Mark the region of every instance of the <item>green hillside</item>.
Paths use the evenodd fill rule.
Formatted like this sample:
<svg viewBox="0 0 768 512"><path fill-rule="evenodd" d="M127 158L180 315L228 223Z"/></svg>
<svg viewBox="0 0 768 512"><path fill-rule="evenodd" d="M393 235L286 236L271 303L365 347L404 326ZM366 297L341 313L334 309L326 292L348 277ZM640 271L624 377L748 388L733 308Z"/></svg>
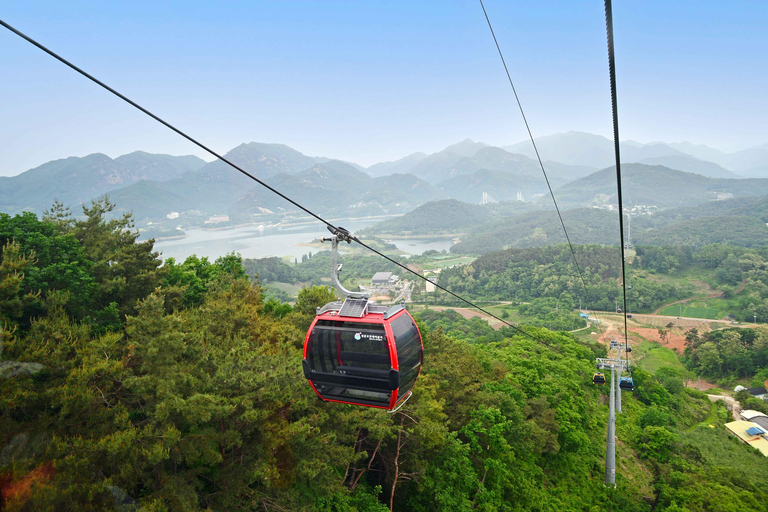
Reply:
<svg viewBox="0 0 768 512"><path fill-rule="evenodd" d="M644 231L633 230L633 241L638 244L653 245L683 245L695 248L718 243L746 247L765 247L768 243L768 226L761 220L754 217L734 216L696 218Z"/></svg>
<svg viewBox="0 0 768 512"><path fill-rule="evenodd" d="M509 219L497 220L479 227L475 232L463 236L460 242L451 248L451 252L460 253L481 254L512 247L529 247L560 244L567 242L556 211L539 211L519 215ZM582 208L561 212L571 241L575 244L593 244L618 245L618 218L615 212L591 208Z"/></svg>
<svg viewBox="0 0 768 512"><path fill-rule="evenodd" d="M542 209L541 205L516 201L507 201L480 205L462 202L455 199L447 199L428 202L400 217L384 220L360 231L366 234L396 236L431 235L465 233L479 229L484 225L504 217L510 217L528 212Z"/></svg>
<svg viewBox="0 0 768 512"><path fill-rule="evenodd" d="M464 203L455 199L447 199L429 202L402 216L382 221L371 227L360 230L365 234L390 234L402 236L424 234L451 234L464 231L490 221L495 215L487 208L480 205Z"/></svg>
<svg viewBox="0 0 768 512"><path fill-rule="evenodd" d="M104 218L108 205L101 203L78 222L45 223L32 214L15 217L0 214L0 289L3 359L0 363L0 483L4 510L210 510L340 512L518 510L708 511L736 512L761 510L768 501L768 466L765 458L724 431L730 412L700 392L684 388L682 371L673 367L633 371L635 392L623 394L623 411L617 420L616 488L603 486L607 418L606 387L593 386L594 357L605 355L605 347L567 333L523 325L526 336L507 329L474 331L472 321L432 312L419 319L425 352L424 364L410 400L396 413L318 401L300 368L304 336L318 306L335 297L325 288L303 288L294 306L264 299L264 289L246 277L240 258L232 254L214 262L194 257L160 266L150 241L136 245L128 217L113 223ZM504 273L527 267L535 277L539 264L510 253ZM612 248L583 248L595 271L603 267ZM497 261L490 256L478 262L477 278L485 279ZM566 263L568 248L558 247L550 254L555 262ZM261 268L275 277L285 269L276 260ZM765 347L765 333L757 333L753 345ZM33 293L44 284L46 294Z"/></svg>
<svg viewBox="0 0 768 512"><path fill-rule="evenodd" d="M649 216L644 216L634 219L635 225L648 228L661 226L695 218L727 216L745 216L757 218L764 222L768 222L768 196L758 196L756 197L742 197L704 203L694 206L674 208L661 211Z"/></svg>
<svg viewBox="0 0 768 512"><path fill-rule="evenodd" d="M647 205L655 205L661 208L669 208L695 205L718 199L728 194L736 196L758 196L768 194L768 179L734 179L710 178L695 174L674 170L660 166L651 166L639 164L623 164L622 169L622 181L624 206ZM615 168L609 167L568 184L556 190L556 195L560 206L616 204L616 191Z"/></svg>

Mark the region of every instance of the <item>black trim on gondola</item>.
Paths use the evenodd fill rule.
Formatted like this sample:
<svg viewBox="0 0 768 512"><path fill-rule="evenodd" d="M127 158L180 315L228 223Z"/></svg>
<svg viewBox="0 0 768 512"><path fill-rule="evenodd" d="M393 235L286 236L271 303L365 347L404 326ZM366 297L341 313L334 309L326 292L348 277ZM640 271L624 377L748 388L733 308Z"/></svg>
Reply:
<svg viewBox="0 0 768 512"><path fill-rule="evenodd" d="M396 369L387 371L380 371L384 373L383 378L377 378L361 376L355 376L347 374L325 373L323 372L311 371L308 379L319 385L327 384L336 385L363 390L380 391L391 391L397 389L399 385L399 373ZM360 372L364 370L372 372L378 372L378 370L374 370L355 368L355 372Z"/></svg>
<svg viewBox="0 0 768 512"><path fill-rule="evenodd" d="M367 399L358 397L354 397L354 402L350 402L350 397L347 395L341 395L326 393L324 393L320 398L325 401L336 401L349 404L356 405L361 405L372 406L382 408L382 402L380 401Z"/></svg>

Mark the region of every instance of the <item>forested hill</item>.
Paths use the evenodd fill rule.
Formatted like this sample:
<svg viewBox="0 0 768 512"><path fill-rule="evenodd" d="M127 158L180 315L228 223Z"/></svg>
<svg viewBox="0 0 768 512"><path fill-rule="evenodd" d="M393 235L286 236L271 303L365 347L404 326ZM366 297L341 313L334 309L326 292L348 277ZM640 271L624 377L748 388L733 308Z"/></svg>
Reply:
<svg viewBox="0 0 768 512"><path fill-rule="evenodd" d="M723 216L721 217L709 217L687 220L661 227L638 232L636 229L634 238L637 243L652 245L683 245L693 247L700 247L711 244L718 243L736 245L746 247L763 247L768 245L768 226L758 218L743 216Z"/></svg>
<svg viewBox="0 0 768 512"><path fill-rule="evenodd" d="M573 257L567 244L530 248L514 248L483 255L469 265L444 269L439 274L440 284L460 295L482 300L525 301L549 300L546 305L551 311L557 300L562 311L574 311L580 304L586 309L609 311L615 307L615 299L622 294L615 277L620 274L618 248L592 245L588 246L575 245L574 249L579 262L586 289L573 262ZM692 289L651 279L633 271L632 311L649 312L663 304L690 296Z"/></svg>
<svg viewBox="0 0 768 512"><path fill-rule="evenodd" d="M248 280L236 254L212 262L194 257L161 265L150 241L136 245L130 217L106 221L111 204L101 201L73 222L61 208L42 221L33 214L0 217L0 334L4 348L0 365L0 484L4 510L309 511L340 512L514 510L619 510L625 512L716 510L729 511L759 510L768 500L768 465L745 444L730 441L721 424L729 413L699 392L683 389L680 371L634 372L636 393L626 395L618 425L617 488L602 485L607 414L604 390L591 384L595 355L604 355L604 349L566 334L525 326L532 339L503 330L483 346L422 326L426 357L412 399L397 413L320 402L303 377L300 362L303 337L317 307L334 297L323 287L303 289L294 306L264 300L261 286Z"/></svg>
<svg viewBox="0 0 768 512"><path fill-rule="evenodd" d="M668 225L680 221L706 217L737 216L747 216L759 219L763 222L768 222L768 196L759 196L755 197L742 197L708 202L692 206L667 209L642 218L643 227L656 227Z"/></svg>
<svg viewBox="0 0 768 512"><path fill-rule="evenodd" d="M668 208L694 205L717 199L729 194L736 196L758 196L768 194L768 179L734 179L712 178L662 167L639 164L623 164L622 169L622 184L625 206L646 205L655 205L661 208ZM563 186L555 191L559 204L564 207L611 203L615 203L616 186L615 167L609 167Z"/></svg>
<svg viewBox="0 0 768 512"><path fill-rule="evenodd" d="M399 236L453 234L470 232L496 220L532 211L540 210L544 207L536 204L517 201L509 201L480 205L463 202L453 199L448 199L428 202L402 216L383 221L360 231L364 234Z"/></svg>
<svg viewBox="0 0 768 512"><path fill-rule="evenodd" d="M566 243L566 238L556 211L538 211L518 215L511 219L502 219L482 226L462 238L460 242L451 247L451 252L462 253L485 253L511 247L531 247ZM581 208L561 212L571 241L575 244L602 244L606 245L617 244L618 216L613 212L592 208Z"/></svg>
<svg viewBox="0 0 768 512"><path fill-rule="evenodd" d="M404 235L417 234L433 234L461 232L489 221L496 216L490 210L480 205L465 203L452 199L429 202L402 216L380 222L373 227L362 230L363 233L376 234L384 233Z"/></svg>
<svg viewBox="0 0 768 512"><path fill-rule="evenodd" d="M631 224L631 239L633 244L650 245L683 245L696 248L718 243L747 247L759 247L768 244L768 227L761 218L761 207L765 206L765 198L748 198L757 209L750 212L738 206L738 199L720 206L720 201L694 207L673 209L656 214L633 217ZM452 252L463 254L482 254L511 247L530 247L550 245L567 242L556 211L545 211L521 213L511 218L498 219L463 230L465 234L458 243L451 247ZM572 243L618 245L618 215L615 211L592 208L564 210L562 215ZM742 215L721 215L731 211ZM375 233L379 229L378 225L370 229ZM722 214L718 216L705 216L708 214Z"/></svg>

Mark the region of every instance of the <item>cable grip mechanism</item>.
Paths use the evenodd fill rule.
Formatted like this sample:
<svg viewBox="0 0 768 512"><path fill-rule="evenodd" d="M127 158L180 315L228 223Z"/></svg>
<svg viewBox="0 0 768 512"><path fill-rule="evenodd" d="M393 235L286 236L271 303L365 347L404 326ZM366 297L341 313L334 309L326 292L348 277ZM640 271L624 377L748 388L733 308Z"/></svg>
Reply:
<svg viewBox="0 0 768 512"><path fill-rule="evenodd" d="M334 227L329 225L327 228L333 235L329 237L325 237L320 240L323 242L329 241L332 243L331 274L333 285L342 297L346 298L365 299L369 298L370 294L366 292L355 292L345 289L341 283L338 275L341 270L343 264L337 264L338 252L338 245L339 241L345 241L349 244L354 238L349 231L341 227Z"/></svg>

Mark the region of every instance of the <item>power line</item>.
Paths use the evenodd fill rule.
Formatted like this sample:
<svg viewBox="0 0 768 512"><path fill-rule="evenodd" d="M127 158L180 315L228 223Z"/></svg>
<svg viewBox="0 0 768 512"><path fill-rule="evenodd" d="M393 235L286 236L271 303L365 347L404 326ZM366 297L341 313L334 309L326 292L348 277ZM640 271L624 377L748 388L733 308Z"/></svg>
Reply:
<svg viewBox="0 0 768 512"><path fill-rule="evenodd" d="M577 259L576 254L565 226L564 221L557 202L533 136L526 117L520 100L510 74L488 15L482 0L479 0L495 44L500 57L521 114L523 120L545 180L562 227L580 279L585 290L588 291L587 286ZM596 312L594 317L598 318ZM598 325L600 325L599 318Z"/></svg>
<svg viewBox="0 0 768 512"><path fill-rule="evenodd" d="M327 221L307 208L280 192L211 149L153 113L138 104L41 44L0 19L1 25L90 80L142 112L227 164L326 225L332 232L336 233L345 231ZM433 283L438 288L476 309L490 316L516 331L536 341L544 342L518 327L504 320L440 285ZM355 237L350 237L363 247L382 257L423 280L428 282L428 278L412 270L405 265L397 261L364 243Z"/></svg>
<svg viewBox="0 0 768 512"><path fill-rule="evenodd" d="M625 338L625 343L629 343L627 326L626 267L624 232L622 186L621 173L617 97L616 77L615 70L615 59L611 0L605 0L605 12L608 52L611 96L612 118L616 166L617 192L621 248L621 277L623 297L624 334Z"/></svg>

